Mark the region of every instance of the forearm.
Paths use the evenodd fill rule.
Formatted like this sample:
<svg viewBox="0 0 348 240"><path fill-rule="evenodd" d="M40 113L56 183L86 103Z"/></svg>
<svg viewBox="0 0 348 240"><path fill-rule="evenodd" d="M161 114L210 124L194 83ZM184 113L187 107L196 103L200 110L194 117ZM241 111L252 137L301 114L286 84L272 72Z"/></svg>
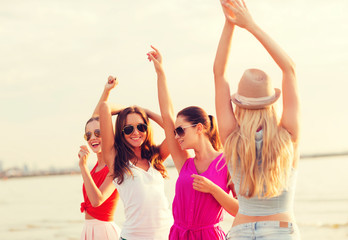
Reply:
<svg viewBox="0 0 348 240"><path fill-rule="evenodd" d="M161 115L158 114L148 109L144 109L144 110L150 119L151 119L157 123L157 124L163 128L163 121Z"/></svg>
<svg viewBox="0 0 348 240"><path fill-rule="evenodd" d="M96 207L100 205L106 199L103 199L103 196L101 192L96 185L92 178L88 169L86 165L80 165L81 174L84 182L84 184L88 198L90 201L93 207Z"/></svg>
<svg viewBox="0 0 348 240"><path fill-rule="evenodd" d="M110 89L104 89L102 94L92 115L92 117L100 116L99 115L99 110L101 103L108 100L110 92Z"/></svg>
<svg viewBox="0 0 348 240"><path fill-rule="evenodd" d="M109 169L110 170L114 169L113 168L114 159L115 155L114 140L114 132L112 120L111 110L107 102L103 102L100 106L100 127L102 142L102 152L103 158Z"/></svg>
<svg viewBox="0 0 348 240"><path fill-rule="evenodd" d="M219 186L215 185L214 189L211 192L212 195L227 212L233 216L236 216L239 207L238 202L233 196L227 193L221 188Z"/></svg>
<svg viewBox="0 0 348 240"><path fill-rule="evenodd" d="M158 71L157 74L157 82L158 92L159 104L162 118L164 123L169 120L172 121L174 118L174 114L173 105L170 96L167 84L166 77L163 71Z"/></svg>
<svg viewBox="0 0 348 240"><path fill-rule="evenodd" d="M125 107L123 106L118 104L112 103L108 103L110 110L111 114L113 115L117 115L127 107Z"/></svg>
<svg viewBox="0 0 348 240"><path fill-rule="evenodd" d="M276 63L286 75L287 73L291 74L294 73L295 69L295 65L291 58L288 55L274 40L255 23L253 23L245 30L248 30L264 47Z"/></svg>
<svg viewBox="0 0 348 240"><path fill-rule="evenodd" d="M216 77L220 77L224 76L229 56L231 42L234 29L234 25L230 23L226 20L224 26L219 43L214 63L213 72L214 70L214 76Z"/></svg>

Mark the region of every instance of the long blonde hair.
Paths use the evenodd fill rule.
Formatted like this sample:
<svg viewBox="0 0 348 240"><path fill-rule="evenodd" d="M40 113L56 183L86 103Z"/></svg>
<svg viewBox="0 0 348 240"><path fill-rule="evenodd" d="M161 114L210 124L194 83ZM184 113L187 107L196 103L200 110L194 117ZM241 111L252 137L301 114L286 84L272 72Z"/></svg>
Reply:
<svg viewBox="0 0 348 240"><path fill-rule="evenodd" d="M247 198L258 196L257 197L269 198L279 195L287 186L293 159L293 145L291 141L291 137L287 130L280 126L277 118L277 114L273 105L263 109L251 110L236 106L236 118L239 123L239 127L232 132L226 141L224 151L227 162L232 166L232 179L237 176L240 177L240 189L239 194ZM263 138L262 153L260 157L256 155L255 134L260 127L263 131Z"/></svg>

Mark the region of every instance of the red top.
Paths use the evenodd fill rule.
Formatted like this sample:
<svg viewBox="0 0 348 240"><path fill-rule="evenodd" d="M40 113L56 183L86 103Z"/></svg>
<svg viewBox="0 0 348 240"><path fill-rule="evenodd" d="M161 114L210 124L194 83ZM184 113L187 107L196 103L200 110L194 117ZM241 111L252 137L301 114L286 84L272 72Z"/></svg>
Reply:
<svg viewBox="0 0 348 240"><path fill-rule="evenodd" d="M83 190L84 202L81 203L81 209L80 207L81 212L87 211L87 213L96 219L103 221L113 221L114 213L116 208L117 198L117 190L115 189L108 199L105 200L101 205L97 207L93 207L87 195L84 184L83 185ZM98 188L99 188L104 181L106 177L109 173L109 169L105 164L105 167L96 173L95 170L98 165L98 162L91 171L91 175L93 180Z"/></svg>

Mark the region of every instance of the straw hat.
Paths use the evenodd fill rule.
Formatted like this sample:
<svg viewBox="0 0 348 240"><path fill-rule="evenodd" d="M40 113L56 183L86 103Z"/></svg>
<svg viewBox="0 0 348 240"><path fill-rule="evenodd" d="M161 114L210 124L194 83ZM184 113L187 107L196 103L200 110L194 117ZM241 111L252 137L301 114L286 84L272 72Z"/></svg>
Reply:
<svg viewBox="0 0 348 240"><path fill-rule="evenodd" d="M273 88L271 80L267 74L261 70L255 69L247 69L244 73L239 83L237 92L231 96L231 101L240 107L250 109L261 109L266 107L272 104L277 101L281 94L281 90L277 88Z"/></svg>

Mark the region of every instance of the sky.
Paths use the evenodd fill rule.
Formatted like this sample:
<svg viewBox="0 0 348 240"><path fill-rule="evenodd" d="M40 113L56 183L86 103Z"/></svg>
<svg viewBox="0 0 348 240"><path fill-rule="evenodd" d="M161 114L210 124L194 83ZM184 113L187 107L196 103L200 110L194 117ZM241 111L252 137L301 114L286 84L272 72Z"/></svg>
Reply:
<svg viewBox="0 0 348 240"><path fill-rule="evenodd" d="M224 21L219 1L178 0L174 1L153 0L143 1L98 1L39 0L27 1L0 1L0 106L1 114L0 163L3 168L25 164L32 168L77 166L79 145L85 144L83 137L85 123L92 113L109 75L118 76L119 84L111 93L109 101L125 105L139 105L159 112L155 72L152 64L147 61L146 53L151 50L150 45L154 45L161 51L169 87L176 112L187 106L196 105L203 107L209 114L215 115L213 75L212 69L215 53ZM347 151L348 115L347 106L348 73L346 69L348 65L348 16L344 11L348 6L346 0L322 1L309 1L249 0L247 4L256 22L282 46L296 63L302 107L302 131L301 154L308 154ZM252 67L261 68L271 76L275 87L280 87L281 72L259 43L248 32L236 28L227 75L231 84L231 92L235 91L239 79L245 69ZM162 131L155 125L155 141L160 142L164 136Z"/></svg>

